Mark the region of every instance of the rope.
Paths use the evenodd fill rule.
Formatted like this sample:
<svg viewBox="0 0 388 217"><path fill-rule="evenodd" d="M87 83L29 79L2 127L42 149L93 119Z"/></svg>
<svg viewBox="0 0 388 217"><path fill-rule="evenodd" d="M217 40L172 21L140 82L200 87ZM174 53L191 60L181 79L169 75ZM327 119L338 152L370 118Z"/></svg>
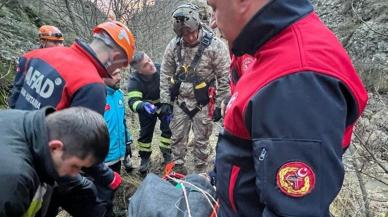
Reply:
<svg viewBox="0 0 388 217"><path fill-rule="evenodd" d="M209 193L199 187L194 184L191 183L184 180L177 179L172 177L168 175L166 175L166 177L177 183L179 183L182 187L183 192L184 194L186 205L188 209L188 211L189 217L191 217L191 211L189 207L188 199L185 186L182 184L186 184L193 187L198 191L204 195L206 199L207 200L216 216L217 217L216 209L219 205L215 198ZM176 203L176 207L181 211L177 206L177 204ZM213 200L213 204L212 202ZM214 204L216 205L213 205Z"/></svg>

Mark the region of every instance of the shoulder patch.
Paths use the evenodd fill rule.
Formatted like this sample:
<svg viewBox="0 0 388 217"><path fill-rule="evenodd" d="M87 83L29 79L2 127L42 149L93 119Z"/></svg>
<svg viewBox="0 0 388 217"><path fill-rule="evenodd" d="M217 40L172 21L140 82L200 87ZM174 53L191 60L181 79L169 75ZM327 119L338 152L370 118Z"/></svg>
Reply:
<svg viewBox="0 0 388 217"><path fill-rule="evenodd" d="M282 165L278 171L276 176L277 184L281 191L285 194L292 197L301 197L305 196L311 192L315 186L315 174L313 170L306 164L302 162L295 161L293 162L289 162Z"/></svg>

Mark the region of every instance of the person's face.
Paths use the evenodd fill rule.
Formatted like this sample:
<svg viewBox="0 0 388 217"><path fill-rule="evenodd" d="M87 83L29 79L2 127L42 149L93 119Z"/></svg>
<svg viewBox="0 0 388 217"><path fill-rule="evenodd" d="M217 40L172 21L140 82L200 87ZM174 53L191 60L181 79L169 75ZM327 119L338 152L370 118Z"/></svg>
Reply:
<svg viewBox="0 0 388 217"><path fill-rule="evenodd" d="M66 156L64 153L63 147L63 143L61 141L57 140L53 140L49 142L49 148L54 165L55 168L57 172L60 177L65 176L74 176L78 175L81 169L91 167L94 163L94 159L90 156L89 156L84 159L80 159L79 157L75 156Z"/></svg>
<svg viewBox="0 0 388 217"><path fill-rule="evenodd" d="M120 87L121 76L121 72L120 69L118 69L111 74L111 78L104 78L104 81L106 85L114 89L119 89Z"/></svg>
<svg viewBox="0 0 388 217"><path fill-rule="evenodd" d="M63 43L63 41L54 41L46 40L42 40L40 42L41 44L41 48L47 48L61 46L61 47L64 46Z"/></svg>
<svg viewBox="0 0 388 217"><path fill-rule="evenodd" d="M207 0L208 5L213 9L212 19L210 24L212 28L218 27L225 38L230 44L236 39L242 28L242 24L240 16L239 3L241 1L231 0Z"/></svg>
<svg viewBox="0 0 388 217"><path fill-rule="evenodd" d="M127 66L127 62L128 60L126 56L123 51L114 49L115 48L110 48L109 51L106 52L106 56L107 55L105 63L107 71L111 76L116 70L121 69Z"/></svg>
<svg viewBox="0 0 388 217"><path fill-rule="evenodd" d="M199 41L198 40L198 36L199 32L197 31L189 32L191 31L184 31L182 35L182 37L183 41L187 43L189 46L193 46L197 45Z"/></svg>
<svg viewBox="0 0 388 217"><path fill-rule="evenodd" d="M150 57L146 54L144 54L144 56L143 60L139 63L138 70L141 73L139 74L147 75L151 75L155 73L156 72L156 68L153 62Z"/></svg>

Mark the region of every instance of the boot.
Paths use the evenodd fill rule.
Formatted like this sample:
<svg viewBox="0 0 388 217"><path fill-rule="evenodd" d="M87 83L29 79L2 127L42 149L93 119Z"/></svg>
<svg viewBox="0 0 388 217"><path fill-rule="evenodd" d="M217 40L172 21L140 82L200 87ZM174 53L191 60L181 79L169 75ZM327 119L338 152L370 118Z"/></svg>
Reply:
<svg viewBox="0 0 388 217"><path fill-rule="evenodd" d="M148 171L150 168L151 161L150 156L151 156L151 152L146 152L140 151L139 153L141 160L140 166L138 170L140 171L138 172L145 174L143 173L148 173Z"/></svg>
<svg viewBox="0 0 388 217"><path fill-rule="evenodd" d="M184 164L175 164L174 168L173 169L174 172L179 173L183 175L187 175L187 170Z"/></svg>
<svg viewBox="0 0 388 217"><path fill-rule="evenodd" d="M150 167L150 158L146 159L141 159L141 163L139 168L139 172L142 173L147 173Z"/></svg>
<svg viewBox="0 0 388 217"><path fill-rule="evenodd" d="M172 160L171 151L171 149L160 148L163 158L163 166L164 166Z"/></svg>

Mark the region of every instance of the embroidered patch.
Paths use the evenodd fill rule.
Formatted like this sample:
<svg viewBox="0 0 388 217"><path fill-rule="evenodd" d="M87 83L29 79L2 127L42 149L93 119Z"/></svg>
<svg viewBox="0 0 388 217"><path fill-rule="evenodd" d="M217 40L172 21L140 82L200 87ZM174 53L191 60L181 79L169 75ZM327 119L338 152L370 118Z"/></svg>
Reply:
<svg viewBox="0 0 388 217"><path fill-rule="evenodd" d="M109 111L111 107L109 106L111 105L107 104L105 106L105 111Z"/></svg>
<svg viewBox="0 0 388 217"><path fill-rule="evenodd" d="M288 162L280 167L277 173L276 178L278 186L282 192L289 196L296 197L302 197L310 193L313 189L315 185L315 175L312 169L306 164L302 162Z"/></svg>

